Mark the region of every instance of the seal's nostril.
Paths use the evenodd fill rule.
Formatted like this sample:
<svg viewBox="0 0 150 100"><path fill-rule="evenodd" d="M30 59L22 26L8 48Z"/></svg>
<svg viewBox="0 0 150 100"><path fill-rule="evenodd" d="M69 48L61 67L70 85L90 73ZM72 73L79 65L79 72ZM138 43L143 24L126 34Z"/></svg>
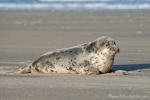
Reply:
<svg viewBox="0 0 150 100"><path fill-rule="evenodd" d="M117 53L120 53L120 50L117 46L118 51L117 49Z"/></svg>

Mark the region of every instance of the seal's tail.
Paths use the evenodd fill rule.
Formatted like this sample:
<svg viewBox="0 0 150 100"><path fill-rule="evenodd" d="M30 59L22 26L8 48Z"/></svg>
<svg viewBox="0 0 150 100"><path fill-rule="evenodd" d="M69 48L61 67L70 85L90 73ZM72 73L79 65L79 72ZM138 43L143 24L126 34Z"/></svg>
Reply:
<svg viewBox="0 0 150 100"><path fill-rule="evenodd" d="M26 67L15 71L9 72L5 73L7 74L20 74L31 73L31 65L29 65Z"/></svg>

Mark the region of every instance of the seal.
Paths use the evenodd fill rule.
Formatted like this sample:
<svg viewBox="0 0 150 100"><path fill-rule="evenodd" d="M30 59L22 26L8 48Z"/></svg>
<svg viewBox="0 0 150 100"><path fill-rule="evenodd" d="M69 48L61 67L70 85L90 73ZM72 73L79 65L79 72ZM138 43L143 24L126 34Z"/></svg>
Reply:
<svg viewBox="0 0 150 100"><path fill-rule="evenodd" d="M33 73L51 73L70 74L86 74L90 75L94 74L95 75L107 73L111 71L111 72L115 72L115 70L112 70L111 67L113 64L115 55L120 52L119 48L116 45L115 41L111 38L107 36L102 36L97 39L91 42L73 47L56 50L49 52L44 54L32 63L30 64L26 67L13 72L9 72L6 74L14 74Z"/></svg>

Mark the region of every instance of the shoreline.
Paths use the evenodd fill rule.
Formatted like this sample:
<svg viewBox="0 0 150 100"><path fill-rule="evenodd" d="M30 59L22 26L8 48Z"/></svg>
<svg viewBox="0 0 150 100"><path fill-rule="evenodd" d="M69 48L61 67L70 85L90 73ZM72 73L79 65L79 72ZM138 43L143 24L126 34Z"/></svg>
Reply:
<svg viewBox="0 0 150 100"><path fill-rule="evenodd" d="M15 12L22 13L29 12L42 13L46 13L44 12L51 13L101 13L102 12L111 13L116 12L114 13L123 12L121 13L130 12L137 12L135 13L142 12L150 12L150 10L148 9L143 9L139 10L85 10L81 11L83 10L79 11L81 10L77 11L79 10L75 11L59 11L45 10L0 10L0 12Z"/></svg>

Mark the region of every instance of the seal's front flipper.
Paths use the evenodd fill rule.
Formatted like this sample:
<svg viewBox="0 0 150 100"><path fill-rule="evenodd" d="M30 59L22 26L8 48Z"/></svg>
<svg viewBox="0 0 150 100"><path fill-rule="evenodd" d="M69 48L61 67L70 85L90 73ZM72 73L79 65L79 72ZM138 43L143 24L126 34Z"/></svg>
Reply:
<svg viewBox="0 0 150 100"><path fill-rule="evenodd" d="M127 71L123 70L118 70L112 69L108 72L113 73L115 73L123 75L127 75L128 74Z"/></svg>
<svg viewBox="0 0 150 100"><path fill-rule="evenodd" d="M91 67L87 70L89 71L85 74L90 75L99 75L100 73L101 72L97 69L93 67Z"/></svg>

